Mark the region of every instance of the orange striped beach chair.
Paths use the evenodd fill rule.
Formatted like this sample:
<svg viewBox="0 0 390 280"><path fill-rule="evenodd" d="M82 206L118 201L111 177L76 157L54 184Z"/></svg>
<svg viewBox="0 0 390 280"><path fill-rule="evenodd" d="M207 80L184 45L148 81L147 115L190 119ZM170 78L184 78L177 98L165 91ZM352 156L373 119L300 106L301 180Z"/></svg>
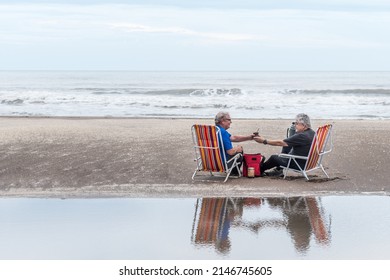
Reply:
<svg viewBox="0 0 390 280"><path fill-rule="evenodd" d="M223 143L220 130L218 126L196 124L191 127L195 154L196 168L193 174L192 179L194 180L198 173L199 172L206 172L212 176L221 176L225 177L224 183L227 181L233 168L237 167L239 163L237 161L240 155L237 155L227 161L224 151ZM230 176L236 178L241 176L241 172L238 167L239 172L239 176Z"/></svg>
<svg viewBox="0 0 390 280"><path fill-rule="evenodd" d="M322 162L324 156L332 151L333 147L332 134L332 124L328 124L318 128L314 137L307 157L287 154L279 154L280 157L287 158L289 159L288 163L286 167L281 166L284 170L284 178L286 178L288 171L292 171L297 172L301 174L308 180L309 180L307 173L313 171L317 169L321 169L328 179L329 176L324 169ZM303 159L307 161L303 169L300 166L295 159ZM295 169L289 166L293 160L299 169Z"/></svg>

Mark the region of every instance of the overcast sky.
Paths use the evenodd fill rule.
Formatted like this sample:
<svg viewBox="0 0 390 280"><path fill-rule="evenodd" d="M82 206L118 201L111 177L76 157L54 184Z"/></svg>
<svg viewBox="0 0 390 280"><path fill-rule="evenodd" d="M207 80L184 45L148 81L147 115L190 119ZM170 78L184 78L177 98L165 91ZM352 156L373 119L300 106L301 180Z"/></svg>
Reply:
<svg viewBox="0 0 390 280"><path fill-rule="evenodd" d="M6 1L0 0L0 69L5 70L161 70L262 71L390 71L390 1L386 0L245 0L193 0L163 0L69 1Z"/></svg>

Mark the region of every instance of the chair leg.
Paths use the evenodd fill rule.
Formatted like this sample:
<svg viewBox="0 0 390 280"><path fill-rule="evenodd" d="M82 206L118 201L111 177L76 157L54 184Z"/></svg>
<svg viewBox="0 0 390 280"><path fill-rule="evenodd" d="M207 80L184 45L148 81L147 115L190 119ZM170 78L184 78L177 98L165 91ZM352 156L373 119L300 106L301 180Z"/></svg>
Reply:
<svg viewBox="0 0 390 280"><path fill-rule="evenodd" d="M283 169L284 175L283 179L285 179L287 175L291 161L291 158L290 158L287 165L285 169Z"/></svg>
<svg viewBox="0 0 390 280"><path fill-rule="evenodd" d="M232 170L233 170L233 168L235 165L236 160L234 160L232 166L227 170L227 174L225 178L224 183L227 181L230 175Z"/></svg>
<svg viewBox="0 0 390 280"><path fill-rule="evenodd" d="M229 177L232 170L233 169L229 169L229 170L224 181L224 184L228 179Z"/></svg>
<svg viewBox="0 0 390 280"><path fill-rule="evenodd" d="M283 172L284 174L283 179L285 179L287 175L288 171L288 168L283 168Z"/></svg>
<svg viewBox="0 0 390 280"><path fill-rule="evenodd" d="M240 168L239 169L237 165L237 168L238 172L240 178L242 175Z"/></svg>
<svg viewBox="0 0 390 280"><path fill-rule="evenodd" d="M302 169L294 157L293 161L294 160L296 167L297 165L299 169L301 174L304 176L307 181L309 181L309 179L307 173L304 169Z"/></svg>
<svg viewBox="0 0 390 280"><path fill-rule="evenodd" d="M237 168L238 166L237 165L237 157L235 158L234 159L231 166L227 171L227 175L224 181L225 182L227 181L234 167L235 169L236 167L238 171L238 175L239 173L238 177L241 177L241 173L240 169Z"/></svg>
<svg viewBox="0 0 390 280"><path fill-rule="evenodd" d="M196 169L192 176L192 180L194 180L195 177L197 172L198 172L198 169Z"/></svg>
<svg viewBox="0 0 390 280"><path fill-rule="evenodd" d="M323 166L322 165L321 163L320 166L323 172L326 176L328 178L330 178L326 171L325 171Z"/></svg>
<svg viewBox="0 0 390 280"><path fill-rule="evenodd" d="M233 198L229 197L228 199L232 204L234 211L236 211L237 207L236 203Z"/></svg>
<svg viewBox="0 0 390 280"><path fill-rule="evenodd" d="M309 181L309 179L306 172L303 170L295 159L293 159L296 165L297 167L298 165L299 171L294 169L294 171L296 171L300 173L304 176L307 181ZM284 175L283 179L285 179L287 175L290 165L292 158L290 158L287 165L284 169Z"/></svg>
<svg viewBox="0 0 390 280"><path fill-rule="evenodd" d="M302 173L306 179L308 182L309 180L309 179L306 172L304 171L302 171Z"/></svg>

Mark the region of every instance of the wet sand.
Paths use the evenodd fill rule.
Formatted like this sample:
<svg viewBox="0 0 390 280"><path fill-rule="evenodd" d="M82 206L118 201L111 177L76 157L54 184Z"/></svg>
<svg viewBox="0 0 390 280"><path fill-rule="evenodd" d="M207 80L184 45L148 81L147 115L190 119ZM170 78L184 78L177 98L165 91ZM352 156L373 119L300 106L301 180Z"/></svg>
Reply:
<svg viewBox="0 0 390 280"><path fill-rule="evenodd" d="M388 174L390 169L389 153L390 121L384 120L312 120L314 127L327 123L334 123L334 150L323 162L331 179L326 179L320 171L312 172L308 183L304 178L292 174L285 180L279 178L229 179L227 183L222 183L223 179L191 181L191 177L195 167L190 127L193 123L212 124L212 120L206 119L71 118L43 118L1 117L0 122L0 143L2 152L0 156L0 197L51 197L66 198L81 197L194 197L229 196L242 197L265 196L369 194L390 195L390 178ZM282 139L291 121L285 120L234 120L229 133L236 134L248 134L260 128L260 134L270 139ZM280 151L279 147L266 146L252 141L242 143L247 154L260 152L267 157Z"/></svg>

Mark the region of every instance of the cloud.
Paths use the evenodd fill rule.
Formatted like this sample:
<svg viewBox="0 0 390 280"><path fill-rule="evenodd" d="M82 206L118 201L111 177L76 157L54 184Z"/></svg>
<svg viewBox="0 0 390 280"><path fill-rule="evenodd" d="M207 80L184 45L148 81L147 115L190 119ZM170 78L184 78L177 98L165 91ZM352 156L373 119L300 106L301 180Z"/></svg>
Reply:
<svg viewBox="0 0 390 280"><path fill-rule="evenodd" d="M300 47L304 48L316 46L321 47L363 47L384 46L389 44L386 28L390 23L389 11L377 12L345 12L324 10L280 9L259 10L241 9L234 10L214 9L188 9L184 8L150 5L103 4L97 5L26 4L0 5L2 12L0 20L1 31L1 39L4 43L8 43L17 41L21 43L48 42L75 39L83 41L87 38L94 40L103 41L107 38L119 40L118 31L130 33L141 38L140 34L150 34L173 35L169 37L159 36L149 36L147 40L177 40L195 38L224 43L235 42L282 47ZM196 40L192 40L191 44L197 44ZM201 45L205 40L198 40Z"/></svg>
<svg viewBox="0 0 390 280"><path fill-rule="evenodd" d="M316 9L309 9L299 6L291 8L251 9L244 5L237 9L227 9L221 1L221 6L210 8L157 5L103 4L80 5L76 4L55 4L49 3L0 5L0 60L4 66L6 61L11 69L16 57L22 66L28 61L36 58L38 66L43 63L49 53L53 53L52 58L47 62L59 60L58 64L67 64L70 58L74 61L84 61L87 56L91 65L103 61L115 68L120 63L129 63L132 69L145 68L144 64L150 61L149 69L155 69L156 64L161 63L163 69L167 65L179 65L182 61L194 65L210 65L216 69L222 69L234 59L238 65L246 56L248 63L267 60L271 63L287 64L291 57L304 61L307 54L329 61L334 61L335 53L339 58L355 55L353 61L366 57L382 66L383 55L390 45L390 38L387 34L390 23L390 9L384 9L380 11ZM202 64L203 59L208 61Z"/></svg>

